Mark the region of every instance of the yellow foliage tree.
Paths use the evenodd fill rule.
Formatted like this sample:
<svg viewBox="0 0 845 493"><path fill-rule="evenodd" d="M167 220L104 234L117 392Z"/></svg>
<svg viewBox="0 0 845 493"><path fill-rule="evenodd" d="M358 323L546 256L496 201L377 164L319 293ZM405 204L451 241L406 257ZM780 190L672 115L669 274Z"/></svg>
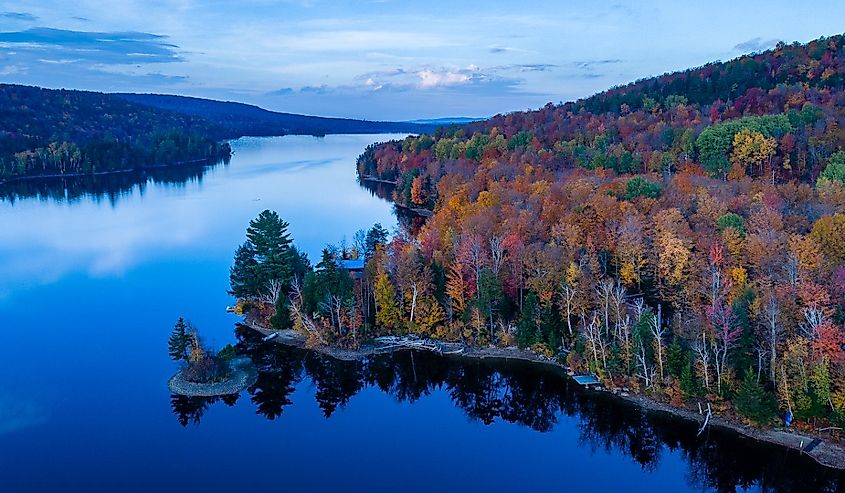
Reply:
<svg viewBox="0 0 845 493"><path fill-rule="evenodd" d="M722 230L722 238L729 254L737 262L741 262L744 242L744 239L741 233L736 229L732 227L729 227Z"/></svg>
<svg viewBox="0 0 845 493"><path fill-rule="evenodd" d="M678 234L685 222L679 210L675 209L668 209L659 212L655 218L655 247L656 263L655 267L658 284L665 299L673 298L677 295L676 291L684 282L688 276L692 258L692 251Z"/></svg>
<svg viewBox="0 0 845 493"><path fill-rule="evenodd" d="M433 334L438 327L443 324L445 317L444 311L438 302L430 296L427 296L422 298L418 304L417 313L415 320L417 332L423 335L428 335Z"/></svg>
<svg viewBox="0 0 845 493"><path fill-rule="evenodd" d="M777 148L777 141L772 137L765 137L762 133L745 128L735 134L733 141L733 149L731 155L731 163L736 167L742 169L753 169L754 166L759 166L760 174L762 174L764 164L769 164L771 159L774 155Z"/></svg>
<svg viewBox="0 0 845 493"><path fill-rule="evenodd" d="M376 320L377 325L389 329L395 329L401 322L401 316L396 299L396 295L394 287L386 273L380 272L376 278L374 288L375 288Z"/></svg>
<svg viewBox="0 0 845 493"><path fill-rule="evenodd" d="M203 360L205 353L200 342L198 335L196 331L192 331L190 335L190 347L189 362L195 363Z"/></svg>
<svg viewBox="0 0 845 493"><path fill-rule="evenodd" d="M466 306L466 298L467 284L464 278L462 265L456 261L451 264L447 277L446 292L452 302L452 308L457 315L462 314Z"/></svg>
<svg viewBox="0 0 845 493"><path fill-rule="evenodd" d="M839 214L827 215L820 217L813 226L810 236L818 245L826 260L832 265L839 265L845 258L845 229L845 215Z"/></svg>

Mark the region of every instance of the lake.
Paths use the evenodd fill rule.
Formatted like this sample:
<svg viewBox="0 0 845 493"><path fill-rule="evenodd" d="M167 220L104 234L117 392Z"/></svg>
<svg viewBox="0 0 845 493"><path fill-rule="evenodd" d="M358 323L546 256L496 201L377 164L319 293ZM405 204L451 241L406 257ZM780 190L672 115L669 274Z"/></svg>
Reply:
<svg viewBox="0 0 845 493"><path fill-rule="evenodd" d="M229 266L249 220L268 207L290 223L291 237L314 261L327 243L338 243L377 222L390 229L398 228L392 205L356 184L355 159L369 143L393 137L388 135L348 136L245 138L234 141L232 161L207 168L84 181L17 185L0 193L0 396L0 491L348 491L695 491L836 491L843 478L792 451L760 445L719 430L708 430L698 438L696 425L644 412L612 398L574 388L563 374L528 364L501 361L471 362L406 351L357 362L340 362L320 355L261 341L256 335L235 330L236 317L223 311L233 300L227 294ZM178 316L191 320L213 347L238 342L259 365L259 382L239 396L222 399L190 399L171 396L166 383L178 366L167 358L166 341Z"/></svg>

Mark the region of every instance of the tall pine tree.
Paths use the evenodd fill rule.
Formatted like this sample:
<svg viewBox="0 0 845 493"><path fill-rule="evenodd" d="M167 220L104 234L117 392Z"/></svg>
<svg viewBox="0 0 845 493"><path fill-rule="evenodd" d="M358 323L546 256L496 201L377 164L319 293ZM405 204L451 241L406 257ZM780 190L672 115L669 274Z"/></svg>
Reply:
<svg viewBox="0 0 845 493"><path fill-rule="evenodd" d="M238 298L244 298L256 295L260 288L259 282L257 276L257 267L258 263L255 259L255 252L249 242L247 242L237 248L235 255L234 263L230 270L230 294Z"/></svg>
<svg viewBox="0 0 845 493"><path fill-rule="evenodd" d="M174 361L186 360L188 356L188 348L190 340L190 337L188 333L189 324L186 323L182 317L180 317L174 327L168 341L168 347L169 355Z"/></svg>
<svg viewBox="0 0 845 493"><path fill-rule="evenodd" d="M763 425L768 424L775 416L777 405L773 395L765 390L758 381L753 369L750 366L745 372L744 377L738 392L733 401L735 407L738 413L756 423Z"/></svg>
<svg viewBox="0 0 845 493"><path fill-rule="evenodd" d="M297 253L291 249L291 240L287 229L289 225L274 212L269 210L263 210L256 219L251 220L246 233L247 241L239 247L235 255L234 264L230 271L230 292L235 296L242 298L259 296L272 280L280 281L286 290L289 288L291 276L294 270L294 261L300 262L300 258L293 258Z"/></svg>

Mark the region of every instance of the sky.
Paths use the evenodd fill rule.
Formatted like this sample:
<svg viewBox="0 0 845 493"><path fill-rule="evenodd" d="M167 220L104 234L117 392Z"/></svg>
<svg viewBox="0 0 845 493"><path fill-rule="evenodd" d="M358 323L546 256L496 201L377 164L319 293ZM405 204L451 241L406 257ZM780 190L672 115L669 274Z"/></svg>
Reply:
<svg viewBox="0 0 845 493"><path fill-rule="evenodd" d="M77 0L0 1L0 82L112 92L156 92L252 103L273 110L307 114L387 120L466 116L481 117L578 99L620 84L772 47L779 41L805 41L845 31L845 1L733 1L711 0L706 2L565 0L554 1L398 0L117 0L105 1Z"/></svg>

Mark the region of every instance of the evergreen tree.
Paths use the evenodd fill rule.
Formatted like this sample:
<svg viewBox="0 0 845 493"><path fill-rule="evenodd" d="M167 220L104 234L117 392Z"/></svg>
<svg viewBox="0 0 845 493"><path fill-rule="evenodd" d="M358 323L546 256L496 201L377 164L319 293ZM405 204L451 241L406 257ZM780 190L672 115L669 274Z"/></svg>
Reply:
<svg viewBox="0 0 845 493"><path fill-rule="evenodd" d="M321 260L316 266L316 280L319 293L319 298L324 300L335 295L345 298L348 293L347 286L351 290L351 279L346 271L339 266L336 256L327 248L322 250L321 256Z"/></svg>
<svg viewBox="0 0 845 493"><path fill-rule="evenodd" d="M248 241L237 248L235 255L233 265L230 269L230 294L238 298L244 298L255 295L259 289L259 285L256 273L257 263L255 259L255 253Z"/></svg>
<svg viewBox="0 0 845 493"><path fill-rule="evenodd" d="M270 324L273 329L280 330L290 328L291 323L290 314L290 302L288 296L280 296L277 300L275 306L275 313L270 319Z"/></svg>
<svg viewBox="0 0 845 493"><path fill-rule="evenodd" d="M186 360L188 356L188 349L190 341L189 330L189 324L186 323L182 317L180 317L174 327L168 341L168 350L170 358L175 361Z"/></svg>
<svg viewBox="0 0 845 493"><path fill-rule="evenodd" d="M672 343L668 346L666 359L668 372L672 377L680 378L684 370L689 364L689 357L680 344L678 338L675 338Z"/></svg>
<svg viewBox="0 0 845 493"><path fill-rule="evenodd" d="M687 360L681 370L679 380L681 389L685 397L691 397L699 394L700 390L694 377L693 372L693 367L691 361Z"/></svg>
<svg viewBox="0 0 845 493"><path fill-rule="evenodd" d="M380 223L376 223L366 234L365 241L365 250L364 255L368 258L374 254L378 244L384 244L387 242L388 232Z"/></svg>
<svg viewBox="0 0 845 493"><path fill-rule="evenodd" d="M536 293L532 291L525 297L522 310L522 316L518 319L516 336L518 346L523 348L532 346L541 341L541 335L539 327L540 312L539 299Z"/></svg>
<svg viewBox="0 0 845 493"><path fill-rule="evenodd" d="M230 294L240 298L253 297L261 294L272 280L281 282L286 290L289 286L291 278L295 271L303 271L307 269L307 260L296 250L292 248L286 222L280 219L276 212L263 210L256 219L251 220L246 232L247 240L236 252L233 266L230 271Z"/></svg>
<svg viewBox="0 0 845 493"><path fill-rule="evenodd" d="M485 267L481 271L479 282L478 291L479 297L478 301L479 307L484 315L489 326L491 339L495 336L494 323L494 319L502 294L502 290L501 283L490 268Z"/></svg>
<svg viewBox="0 0 845 493"><path fill-rule="evenodd" d="M290 245L291 271L293 277L294 275L297 279L302 280L306 274L311 271L311 265L306 253L299 251L295 245Z"/></svg>
<svg viewBox="0 0 845 493"><path fill-rule="evenodd" d="M291 242L287 229L288 223L280 219L275 211L263 210L257 218L251 221L246 233L248 243L254 251L254 256L256 263L256 275L260 290L271 280L279 280L287 284L292 273Z"/></svg>
<svg viewBox="0 0 845 493"><path fill-rule="evenodd" d="M775 400L773 395L765 390L759 383L754 372L750 366L745 372L743 380L738 392L733 401L735 407L738 413L747 418L759 424L766 424L774 418L777 409Z"/></svg>

